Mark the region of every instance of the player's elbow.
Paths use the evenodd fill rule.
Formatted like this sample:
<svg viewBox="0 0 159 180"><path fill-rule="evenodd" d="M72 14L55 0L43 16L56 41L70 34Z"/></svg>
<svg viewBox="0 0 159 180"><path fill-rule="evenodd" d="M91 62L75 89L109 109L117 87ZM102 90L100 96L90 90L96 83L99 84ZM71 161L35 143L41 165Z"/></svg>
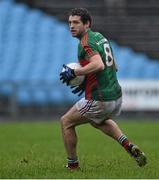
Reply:
<svg viewBox="0 0 159 180"><path fill-rule="evenodd" d="M96 71L100 71L104 70L105 66L100 56L98 54L94 56L90 59L90 63L91 62L93 67Z"/></svg>
<svg viewBox="0 0 159 180"><path fill-rule="evenodd" d="M98 70L100 71L104 70L105 67L103 63L99 63L101 64L98 64Z"/></svg>

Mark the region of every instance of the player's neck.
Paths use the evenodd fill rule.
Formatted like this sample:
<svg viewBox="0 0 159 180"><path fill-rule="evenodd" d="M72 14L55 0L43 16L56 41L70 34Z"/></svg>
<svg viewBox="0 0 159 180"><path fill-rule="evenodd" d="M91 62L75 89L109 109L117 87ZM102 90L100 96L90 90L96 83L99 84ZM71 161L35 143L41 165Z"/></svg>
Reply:
<svg viewBox="0 0 159 180"><path fill-rule="evenodd" d="M81 40L85 35L88 31L89 30L91 29L89 28L87 29L86 30L86 31L81 34L79 38Z"/></svg>

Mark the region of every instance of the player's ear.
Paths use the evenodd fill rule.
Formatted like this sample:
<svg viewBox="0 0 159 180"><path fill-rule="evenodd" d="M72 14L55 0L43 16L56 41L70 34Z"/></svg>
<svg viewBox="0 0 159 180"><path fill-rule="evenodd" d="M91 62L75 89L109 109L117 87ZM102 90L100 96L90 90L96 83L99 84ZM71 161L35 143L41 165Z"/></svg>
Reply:
<svg viewBox="0 0 159 180"><path fill-rule="evenodd" d="M88 28L90 27L90 22L88 20L85 24L85 27Z"/></svg>

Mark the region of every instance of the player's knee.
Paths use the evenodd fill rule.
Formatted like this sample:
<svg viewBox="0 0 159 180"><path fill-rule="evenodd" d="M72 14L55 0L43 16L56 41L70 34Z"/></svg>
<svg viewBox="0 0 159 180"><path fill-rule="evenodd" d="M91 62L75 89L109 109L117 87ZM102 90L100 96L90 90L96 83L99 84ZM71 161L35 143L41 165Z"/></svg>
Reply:
<svg viewBox="0 0 159 180"><path fill-rule="evenodd" d="M65 115L64 115L60 118L60 122L62 126L65 126L66 122L67 124L67 119Z"/></svg>
<svg viewBox="0 0 159 180"><path fill-rule="evenodd" d="M60 120L62 128L63 126L63 128L67 128L71 125L70 124L69 120L66 115L63 115Z"/></svg>

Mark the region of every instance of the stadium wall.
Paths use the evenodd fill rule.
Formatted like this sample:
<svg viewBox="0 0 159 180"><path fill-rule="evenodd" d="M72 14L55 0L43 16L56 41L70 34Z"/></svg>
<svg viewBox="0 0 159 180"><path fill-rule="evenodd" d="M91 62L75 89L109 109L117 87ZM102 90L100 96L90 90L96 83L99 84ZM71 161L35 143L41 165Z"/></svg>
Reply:
<svg viewBox="0 0 159 180"><path fill-rule="evenodd" d="M123 108L121 108L125 111L156 111L156 113L159 109L159 81L151 80L121 80L120 82L123 89Z"/></svg>
<svg viewBox="0 0 159 180"><path fill-rule="evenodd" d="M50 94L52 90L52 85L50 84L45 84L45 91L44 89L45 98L47 99L45 103L43 102L35 102L34 99L31 89L28 89L27 96L31 96L30 97L30 102L23 104L17 101L18 94L19 88L18 84L14 84L12 83L7 85L12 86L12 93L10 97L10 98L5 97L1 98L0 109L0 115L3 117L10 117L14 118L21 117L38 117L36 118L43 117L50 117L48 118L55 116L59 117L61 115L71 106L76 102L77 98L70 100L68 97L67 91L61 91L62 102L57 103L57 102L52 101L51 103L49 102L50 96ZM138 113L145 112L142 115L153 112L155 114L153 115L158 114L159 110L159 85L158 81L142 80L120 80L120 83L122 87L123 95L122 115L131 113L131 116L137 115ZM132 115L131 112L135 114ZM38 88L38 84L37 87L35 88ZM70 91L69 88L68 91ZM32 96L33 99L31 99ZM45 100L40 100L43 101Z"/></svg>

